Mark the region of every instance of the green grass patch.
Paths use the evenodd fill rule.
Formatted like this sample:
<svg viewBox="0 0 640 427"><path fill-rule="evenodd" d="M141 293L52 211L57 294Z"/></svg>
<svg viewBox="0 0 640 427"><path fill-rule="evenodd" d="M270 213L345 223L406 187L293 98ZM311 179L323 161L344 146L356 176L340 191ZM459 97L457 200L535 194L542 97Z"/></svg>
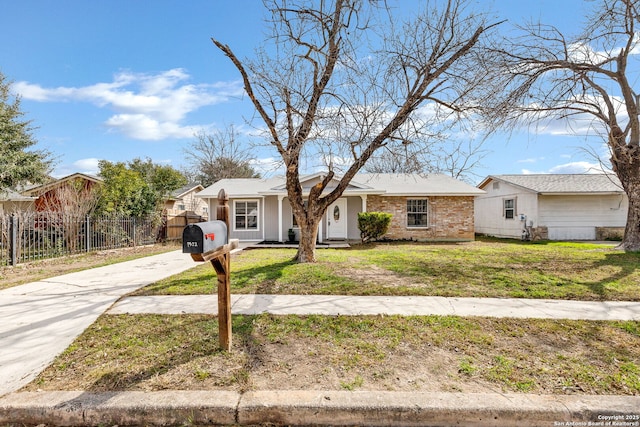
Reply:
<svg viewBox="0 0 640 427"><path fill-rule="evenodd" d="M256 316L233 316L233 347L230 353L217 350L217 323L215 317L200 315L105 315L89 328L26 389L107 391L112 390L156 390L167 389L190 390L226 389L237 390L262 389L390 390L471 391L499 389L508 392L551 394L575 393L640 395L640 338L635 332L640 322L605 322L463 318L448 316L278 316L265 314Z"/></svg>
<svg viewBox="0 0 640 427"><path fill-rule="evenodd" d="M584 243L550 243L539 244L510 241L485 240L458 244L394 243L381 243L355 246L349 249L318 250L316 264L298 264L293 261L295 249L264 249L244 251L232 257L231 289L233 293L377 295L427 295L457 297L504 297L583 300L640 300L640 253L627 253L615 250L613 246ZM185 273L163 280L144 289L138 294L203 294L215 292L216 283L215 274L210 264L206 263Z"/></svg>

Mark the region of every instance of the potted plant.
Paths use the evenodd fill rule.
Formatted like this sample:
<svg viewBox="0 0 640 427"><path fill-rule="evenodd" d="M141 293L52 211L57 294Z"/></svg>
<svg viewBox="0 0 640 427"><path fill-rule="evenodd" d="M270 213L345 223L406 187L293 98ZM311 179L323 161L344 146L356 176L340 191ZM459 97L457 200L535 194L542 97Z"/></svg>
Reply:
<svg viewBox="0 0 640 427"><path fill-rule="evenodd" d="M289 228L291 229L288 229L288 241L291 242L295 242L295 230L294 232L293 228Z"/></svg>

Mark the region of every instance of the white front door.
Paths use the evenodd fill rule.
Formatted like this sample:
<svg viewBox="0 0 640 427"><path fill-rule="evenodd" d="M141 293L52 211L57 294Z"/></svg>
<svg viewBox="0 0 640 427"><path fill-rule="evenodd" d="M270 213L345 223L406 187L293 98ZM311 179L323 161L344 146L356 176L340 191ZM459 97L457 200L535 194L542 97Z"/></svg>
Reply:
<svg viewBox="0 0 640 427"><path fill-rule="evenodd" d="M341 198L329 206L327 213L327 239L347 239L347 201L345 198Z"/></svg>

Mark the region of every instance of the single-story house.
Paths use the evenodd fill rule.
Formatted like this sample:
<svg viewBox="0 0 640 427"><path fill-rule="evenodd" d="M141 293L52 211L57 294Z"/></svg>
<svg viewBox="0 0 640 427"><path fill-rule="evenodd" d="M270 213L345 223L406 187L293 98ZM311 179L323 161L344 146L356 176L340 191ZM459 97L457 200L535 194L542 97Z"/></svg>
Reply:
<svg viewBox="0 0 640 427"><path fill-rule="evenodd" d="M523 238L523 230L528 229L530 238L536 238L554 240L600 240L621 237L626 223L628 200L617 177L612 174L534 174L530 175L490 175L477 186L485 192L475 199L475 225L477 233L499 237L514 238Z"/></svg>
<svg viewBox="0 0 640 427"><path fill-rule="evenodd" d="M178 215L187 212L192 212L203 217L208 218L208 207L206 202L201 198L195 196L205 188L199 184L189 184L178 189L172 192L170 196L165 201L164 208L169 215Z"/></svg>
<svg viewBox="0 0 640 427"><path fill-rule="evenodd" d="M35 197L25 196L15 191L8 189L4 190L0 190L0 214L6 214L16 212L26 212L34 210L34 203L36 199Z"/></svg>
<svg viewBox="0 0 640 427"><path fill-rule="evenodd" d="M360 234L357 224L357 213L365 211L381 211L393 214L391 225L385 237L390 239L432 241L466 241L474 239L474 198L485 192L479 189L450 177L437 174L422 175L416 174L357 174L341 196L329 207L319 227L318 241L333 240L360 240ZM289 228L299 232L288 200L285 179L282 175L269 178L223 179L206 188L196 195L207 201L213 219L215 219L218 193L223 188L229 197L230 213L230 238L236 238L242 241L258 241L286 242ZM304 195L308 195L309 189L323 179L324 174L318 173L301 178ZM337 184L335 180L327 186L329 192Z"/></svg>
<svg viewBox="0 0 640 427"><path fill-rule="evenodd" d="M164 226L160 233L166 240L181 240L183 230L186 225L202 221L205 221L209 219L208 203L203 199L195 196L205 188L199 184L190 184L176 190L165 200L163 218L164 216Z"/></svg>
<svg viewBox="0 0 640 427"><path fill-rule="evenodd" d="M81 173L74 173L67 176L57 179L52 180L42 185L35 185L24 189L21 193L26 196L36 197L35 205L36 211L56 211L61 209L61 191L66 187L73 188L73 193L85 197L94 191L94 187L101 185L104 181L99 177Z"/></svg>

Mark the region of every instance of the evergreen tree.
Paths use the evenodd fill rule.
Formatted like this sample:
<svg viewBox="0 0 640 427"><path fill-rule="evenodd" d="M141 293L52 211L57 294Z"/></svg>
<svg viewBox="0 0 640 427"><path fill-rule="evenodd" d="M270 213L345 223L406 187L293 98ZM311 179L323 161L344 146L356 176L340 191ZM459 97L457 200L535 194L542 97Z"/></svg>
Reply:
<svg viewBox="0 0 640 427"><path fill-rule="evenodd" d="M34 129L31 125L31 121L23 119L24 113L20 108L20 97L16 96L11 103L10 83L2 73L0 73L0 190L9 188L13 189L22 184L29 183L41 183L46 180L51 169L53 161L51 154L45 150L28 150L37 143L31 134Z"/></svg>

